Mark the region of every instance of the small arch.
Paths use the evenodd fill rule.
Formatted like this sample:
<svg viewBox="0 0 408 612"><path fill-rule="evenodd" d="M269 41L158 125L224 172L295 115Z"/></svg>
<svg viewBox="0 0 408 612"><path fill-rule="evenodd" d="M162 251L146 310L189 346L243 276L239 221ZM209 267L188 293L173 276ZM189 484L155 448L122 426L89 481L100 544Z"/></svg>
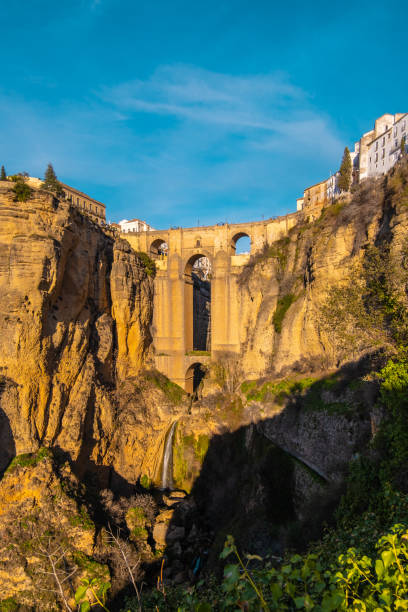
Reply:
<svg viewBox="0 0 408 612"><path fill-rule="evenodd" d="M186 372L185 377L185 391L194 397L192 399L197 399L200 384L205 376L206 370L202 363L196 362L189 367Z"/></svg>
<svg viewBox="0 0 408 612"><path fill-rule="evenodd" d="M168 254L168 245L163 239L159 238L158 238L152 242L150 246L150 256L154 259L161 259L167 256Z"/></svg>
<svg viewBox="0 0 408 612"><path fill-rule="evenodd" d="M251 249L251 239L248 233L243 232L239 232L232 237L231 244L232 255L237 255L246 253L250 253Z"/></svg>

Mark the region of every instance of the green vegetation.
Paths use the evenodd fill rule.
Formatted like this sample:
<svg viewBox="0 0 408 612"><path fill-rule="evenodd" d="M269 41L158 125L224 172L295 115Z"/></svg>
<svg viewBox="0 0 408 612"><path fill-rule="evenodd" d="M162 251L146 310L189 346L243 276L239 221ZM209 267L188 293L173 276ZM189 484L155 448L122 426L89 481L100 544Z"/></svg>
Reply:
<svg viewBox="0 0 408 612"><path fill-rule="evenodd" d="M4 600L0 601L0 612L14 612L18 610L19 606L15 599L11 597Z"/></svg>
<svg viewBox="0 0 408 612"><path fill-rule="evenodd" d="M401 289L408 281L408 272L404 263L407 257L408 250L405 244L400 253L391 253L386 243L379 246L371 246L367 248L362 262L355 266L343 283L330 288L321 310L321 326L336 348L340 359L351 358L369 349L374 350L386 346L393 351L408 344L408 314Z"/></svg>
<svg viewBox="0 0 408 612"><path fill-rule="evenodd" d="M52 457L50 450L46 448L41 448L35 453L27 453L18 455L13 458L6 471L6 473L10 473L19 467L34 467L39 464L43 460Z"/></svg>
<svg viewBox="0 0 408 612"><path fill-rule="evenodd" d="M5 181L7 180L7 176L4 165L1 166L0 175L0 181Z"/></svg>
<svg viewBox="0 0 408 612"><path fill-rule="evenodd" d="M290 293L278 299L277 305L273 317L273 324L276 332L281 334L283 320L287 311L291 305L296 299L296 295Z"/></svg>
<svg viewBox="0 0 408 612"><path fill-rule="evenodd" d="M97 579L104 582L109 575L109 570L107 565L98 562L81 551L76 550L73 554L73 559L78 567L85 572L89 579Z"/></svg>
<svg viewBox="0 0 408 612"><path fill-rule="evenodd" d="M189 491L193 482L199 471L208 449L209 443L209 437L201 433L197 438L192 434L185 436L181 435L177 437L177 442L174 446L173 451L173 475L176 485L183 490Z"/></svg>
<svg viewBox="0 0 408 612"><path fill-rule="evenodd" d="M338 199L332 204L322 209L320 216L316 221L315 226L315 231L318 231L320 224L328 219L338 217L348 203L350 202L344 196Z"/></svg>
<svg viewBox="0 0 408 612"><path fill-rule="evenodd" d="M141 251L136 252L136 254L141 261L146 271L147 275L154 278L156 274L156 266L154 261L145 253Z"/></svg>
<svg viewBox="0 0 408 612"><path fill-rule="evenodd" d="M140 481L140 485L145 489L150 489L152 484L151 478L147 475L145 474L141 476Z"/></svg>
<svg viewBox="0 0 408 612"><path fill-rule="evenodd" d="M193 350L186 352L187 357L188 356L210 356L211 354L211 352L210 351L200 350Z"/></svg>
<svg viewBox="0 0 408 612"><path fill-rule="evenodd" d="M126 517L126 521L128 526L130 530L130 539L136 542L141 539L147 539L148 533L146 526L148 519L143 508L139 506L129 508Z"/></svg>
<svg viewBox="0 0 408 612"><path fill-rule="evenodd" d="M401 139L400 147L401 155L404 156L406 152L406 136L404 135Z"/></svg>
<svg viewBox="0 0 408 612"><path fill-rule="evenodd" d="M32 190L26 182L25 175L19 174L12 177L11 178L15 184L13 188L13 191L15 195L15 201L24 202L28 201L31 198Z"/></svg>
<svg viewBox="0 0 408 612"><path fill-rule="evenodd" d="M143 597L143 609L176 610L180 612L201 611L232 612L239 609L266 612L279 611L312 610L319 612L350 610L369 612L390 612L407 609L408 571L408 534L405 526L397 524L376 541L370 556L360 551L358 547L350 547L342 552L337 552L332 561L326 562L320 555L321 551L317 548L304 555L290 555L277 567L276 558L262 558L256 555L244 555L240 553L231 535L227 538L221 558L230 561L225 565L222 582L208 585L201 580L197 586L186 589L173 589L164 594L160 590ZM135 600L127 600L125 609L131 612L138 610Z"/></svg>
<svg viewBox="0 0 408 612"><path fill-rule="evenodd" d="M109 612L108 608L104 605L106 602L107 593L111 586L110 582L96 578L90 579L86 578L81 580L81 584L75 592L75 601L79 607L79 612L88 612L95 606L100 607L107 612Z"/></svg>
<svg viewBox="0 0 408 612"><path fill-rule="evenodd" d="M259 381L246 381L241 386L241 392L246 396L247 402L263 402L269 399L275 399L280 405L283 401L291 396L302 394L307 390L315 383L316 379L310 377L299 380L291 380L285 379L278 382L265 382L259 386Z"/></svg>
<svg viewBox="0 0 408 612"><path fill-rule="evenodd" d="M348 191L350 190L352 175L352 163L349 149L345 146L342 162L339 170L340 174L338 182L338 186L341 191Z"/></svg>
<svg viewBox="0 0 408 612"><path fill-rule="evenodd" d="M276 259L278 264L277 271L278 280L282 278L286 265L288 257L288 250L290 243L290 237L287 236L276 241L270 245L266 244L262 250L252 255L251 256L247 264L243 267L242 271L237 280L240 286L244 286L246 284L256 265L260 264L271 259Z"/></svg>
<svg viewBox="0 0 408 612"><path fill-rule="evenodd" d="M75 527L79 527L85 530L94 530L95 526L88 513L84 507L81 507L78 514L68 516L69 523Z"/></svg>
<svg viewBox="0 0 408 612"><path fill-rule="evenodd" d="M152 370L148 372L147 371L146 376L147 380L151 381L154 385L164 393L169 401L176 405L180 404L183 400L185 396L185 391L178 385L169 380L167 377L155 370Z"/></svg>
<svg viewBox="0 0 408 612"><path fill-rule="evenodd" d="M275 242L266 249L265 256L268 258L277 258L279 266L279 270L283 273L286 265L288 254L288 247L290 243L290 237L284 237Z"/></svg>
<svg viewBox="0 0 408 612"><path fill-rule="evenodd" d="M62 196L64 192L60 182L58 180L52 165L53 164L49 163L45 172L42 188L53 193L58 197Z"/></svg>

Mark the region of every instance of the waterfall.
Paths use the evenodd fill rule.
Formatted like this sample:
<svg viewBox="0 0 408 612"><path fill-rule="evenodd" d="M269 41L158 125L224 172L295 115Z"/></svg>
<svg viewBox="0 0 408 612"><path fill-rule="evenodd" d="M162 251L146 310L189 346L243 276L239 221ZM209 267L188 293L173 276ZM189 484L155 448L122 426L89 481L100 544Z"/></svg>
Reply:
<svg viewBox="0 0 408 612"><path fill-rule="evenodd" d="M162 489L173 489L173 442L174 432L176 427L177 421L174 421L168 433L166 438L164 451L162 471Z"/></svg>

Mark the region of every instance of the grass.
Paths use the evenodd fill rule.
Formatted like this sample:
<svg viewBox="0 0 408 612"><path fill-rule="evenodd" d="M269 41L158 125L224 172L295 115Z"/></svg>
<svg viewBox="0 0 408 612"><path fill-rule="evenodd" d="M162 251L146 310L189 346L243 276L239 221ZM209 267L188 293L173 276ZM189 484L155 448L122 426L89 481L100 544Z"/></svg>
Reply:
<svg viewBox="0 0 408 612"><path fill-rule="evenodd" d="M147 380L151 381L155 386L163 392L169 401L176 405L180 404L183 400L185 396L185 391L178 385L169 380L169 379L158 371L152 370L146 374Z"/></svg>
<svg viewBox="0 0 408 612"><path fill-rule="evenodd" d="M192 351L187 351L185 354L188 356L210 356L211 354L211 352L210 351L200 350L190 350Z"/></svg>
<svg viewBox="0 0 408 612"><path fill-rule="evenodd" d="M354 403L342 401L332 402L324 400L321 392L328 391L334 391L341 393L340 387L343 383L337 374L333 374L329 376L321 379L317 379L309 377L299 380L291 380L285 379L278 382L261 382L256 380L243 382L241 386L241 391L246 397L247 403L256 402L262 403L268 400L273 400L280 405L283 405L285 401L291 397L293 398L302 397L302 409L310 411L325 411L330 414L348 414L353 408L357 408L358 403ZM357 380L347 385L350 390L357 391L361 388L361 384Z"/></svg>
<svg viewBox="0 0 408 612"><path fill-rule="evenodd" d="M274 397L277 402L281 404L284 400L292 395L298 395L309 389L317 380L313 378L306 378L298 381L288 380L287 379L277 382L264 382L260 387L258 381L247 381L241 384L241 392L246 396L247 402L263 402L269 398Z"/></svg>
<svg viewBox="0 0 408 612"><path fill-rule="evenodd" d="M11 597L4 600L0 601L0 612L14 612L18 610L19 606L16 600L12 597Z"/></svg>
<svg viewBox="0 0 408 612"><path fill-rule="evenodd" d="M278 299L277 305L272 319L275 330L277 333L281 333L283 320L285 316L287 311L293 302L298 298L293 294L290 293Z"/></svg>
<svg viewBox="0 0 408 612"><path fill-rule="evenodd" d="M70 524L75 527L80 527L85 530L92 531L95 526L93 522L89 516L85 508L81 508L78 514L69 516L68 519Z"/></svg>
<svg viewBox="0 0 408 612"><path fill-rule="evenodd" d="M35 453L26 453L18 455L14 457L7 469L5 473L10 473L19 467L34 467L39 464L43 460L52 457L50 450L46 448L41 448Z"/></svg>

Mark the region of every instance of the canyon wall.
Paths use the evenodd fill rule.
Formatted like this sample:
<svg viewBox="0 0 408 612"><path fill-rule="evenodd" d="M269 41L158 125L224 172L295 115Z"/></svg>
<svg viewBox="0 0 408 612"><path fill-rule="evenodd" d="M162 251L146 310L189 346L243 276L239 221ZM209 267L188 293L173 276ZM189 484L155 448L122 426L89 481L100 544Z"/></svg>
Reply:
<svg viewBox="0 0 408 612"><path fill-rule="evenodd" d="M127 477L121 466L144 461L144 457L123 459L136 443L125 436L120 441L121 453L117 453L118 440L128 418L138 417L143 407L142 399L133 406L136 386L133 382L148 361L153 297L153 279L148 276L144 264L124 240L115 239L65 201L60 201L47 192L36 191L28 202L15 202L9 185L3 183L0 192L0 327L1 341L0 364L0 470L4 469L14 455L34 451L41 446L51 446L67 454L72 461L114 465ZM128 391L126 384L131 386L131 400L127 401ZM158 406L164 398L156 391ZM124 410L117 410L122 400ZM149 397L154 401L154 390Z"/></svg>
<svg viewBox="0 0 408 612"><path fill-rule="evenodd" d="M328 289L341 286L364 255L368 247L382 243L390 245L391 252L401 266L403 246L408 232L408 213L406 197L407 167L405 163L384 179L369 180L359 185L355 192L322 210L318 218L310 221L306 210L285 238L265 247L263 253L255 254L238 279L240 286L240 331L242 376L253 379L263 376L289 375L300 372L324 370L338 366L341 361L357 359L358 351L340 355L330 335L322 324L322 311L327 301Z"/></svg>

